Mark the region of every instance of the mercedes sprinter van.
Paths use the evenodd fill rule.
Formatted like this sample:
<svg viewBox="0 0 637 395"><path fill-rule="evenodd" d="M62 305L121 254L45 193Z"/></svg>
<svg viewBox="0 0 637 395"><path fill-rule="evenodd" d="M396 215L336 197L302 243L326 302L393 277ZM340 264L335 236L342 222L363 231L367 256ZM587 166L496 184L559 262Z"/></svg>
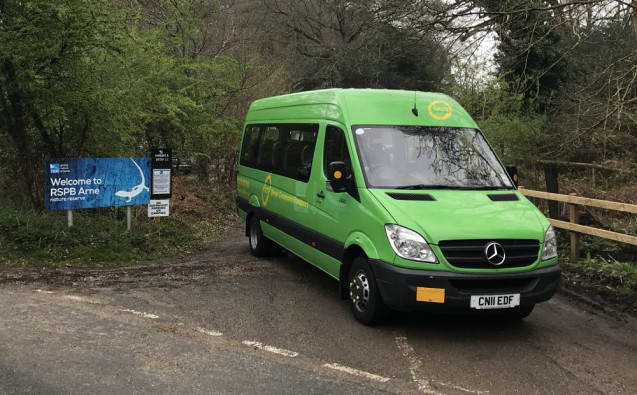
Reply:
<svg viewBox="0 0 637 395"><path fill-rule="evenodd" d="M362 89L327 89L260 99L252 103L247 114L240 150L237 181L237 208L239 216L244 220L251 254L263 257L283 248L312 264L339 281L342 296L348 300L355 318L366 325L381 322L389 308L404 311L425 310L495 312L517 318L527 317L536 303L549 300L556 290L560 279L555 232L546 217L516 189L516 176L507 172L469 114L452 98L439 93Z"/></svg>

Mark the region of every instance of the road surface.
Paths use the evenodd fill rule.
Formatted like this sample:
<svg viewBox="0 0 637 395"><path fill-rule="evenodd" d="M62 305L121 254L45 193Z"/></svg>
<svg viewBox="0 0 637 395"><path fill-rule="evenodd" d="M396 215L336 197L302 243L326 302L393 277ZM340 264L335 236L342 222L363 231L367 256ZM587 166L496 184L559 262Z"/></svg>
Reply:
<svg viewBox="0 0 637 395"><path fill-rule="evenodd" d="M373 393L439 394L637 394L637 322L633 317L607 314L560 293L547 303L539 304L529 318L517 323L486 319L425 314L393 314L388 324L369 328L354 321L346 302L339 298L336 281L291 255L260 260L251 256L240 226L235 226L212 248L166 261L125 268L84 269L68 268L2 269L0 276L0 393L103 393L326 394Z"/></svg>

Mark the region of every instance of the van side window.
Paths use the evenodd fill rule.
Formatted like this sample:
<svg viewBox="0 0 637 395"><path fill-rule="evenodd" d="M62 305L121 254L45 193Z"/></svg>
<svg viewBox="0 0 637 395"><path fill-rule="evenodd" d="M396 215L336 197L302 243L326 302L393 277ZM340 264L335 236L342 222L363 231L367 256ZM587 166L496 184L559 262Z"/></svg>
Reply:
<svg viewBox="0 0 637 395"><path fill-rule="evenodd" d="M241 152L240 164L246 166L255 167L257 160L259 151L258 150L259 146L258 144L259 140L260 128L259 126L247 126L244 135Z"/></svg>
<svg viewBox="0 0 637 395"><path fill-rule="evenodd" d="M351 162L350 155L348 150L344 132L341 129L334 126L328 125L326 130L324 156L324 172L327 176L329 163L336 161L341 161L345 163L348 169L351 169Z"/></svg>
<svg viewBox="0 0 637 395"><path fill-rule="evenodd" d="M280 143L280 130L275 126L266 126L264 130L259 150L258 161L258 168L267 171L275 172L276 166L275 167L277 153Z"/></svg>
<svg viewBox="0 0 637 395"><path fill-rule="evenodd" d="M309 181L319 124L268 124L266 125L250 125L246 127L245 135L241 150L241 156L240 165L247 166L305 182Z"/></svg>

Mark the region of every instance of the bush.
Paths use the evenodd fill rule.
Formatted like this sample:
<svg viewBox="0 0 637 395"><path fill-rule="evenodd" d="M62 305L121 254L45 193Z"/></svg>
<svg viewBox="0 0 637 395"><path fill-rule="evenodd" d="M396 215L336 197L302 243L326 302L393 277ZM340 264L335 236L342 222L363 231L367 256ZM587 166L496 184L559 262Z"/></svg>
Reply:
<svg viewBox="0 0 637 395"><path fill-rule="evenodd" d="M171 214L158 222L147 217L145 206L135 207L132 230L127 233L125 209L120 207L80 210L74 210L74 227L67 228L66 212L54 211L41 213L7 201L0 204L0 265L93 265L97 264L122 265L163 258L202 247L212 242L224 228L234 223L235 218L233 197L234 192L226 188L214 187L183 177L175 177L173 185L173 198L171 202Z"/></svg>

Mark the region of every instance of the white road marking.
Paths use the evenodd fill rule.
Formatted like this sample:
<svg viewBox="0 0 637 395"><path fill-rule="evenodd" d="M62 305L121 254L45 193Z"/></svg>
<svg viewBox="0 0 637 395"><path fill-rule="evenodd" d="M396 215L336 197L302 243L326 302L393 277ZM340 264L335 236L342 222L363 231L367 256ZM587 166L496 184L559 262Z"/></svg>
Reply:
<svg viewBox="0 0 637 395"><path fill-rule="evenodd" d="M475 390L468 389L448 383L441 382L437 382L437 384L455 389L461 391L473 394L481 395L485 395L490 393L489 391L485 391Z"/></svg>
<svg viewBox="0 0 637 395"><path fill-rule="evenodd" d="M420 379L417 374L422 362L415 355L415 351L408 342L406 336L402 336L396 335L395 337L397 346L404 356L408 359L410 367L410 371L413 381L417 384L420 391L426 394L442 394L431 387L431 380ZM489 394L489 391L483 391L467 389L450 383L436 382L436 385L444 386L468 393L480 395Z"/></svg>
<svg viewBox="0 0 637 395"><path fill-rule="evenodd" d="M405 336L400 336L396 335L395 337L397 345L403 356L407 358L409 362L409 368L411 375L413 381L417 384L420 391L426 394L440 394L440 393L431 388L429 380L422 379L418 378L417 374L420 367L422 363L415 355L414 349L409 345Z"/></svg>
<svg viewBox="0 0 637 395"><path fill-rule="evenodd" d="M289 357L295 357L299 355L297 352L295 352L266 345L259 342L251 341L243 341L242 344L249 346L262 350L281 355Z"/></svg>
<svg viewBox="0 0 637 395"><path fill-rule="evenodd" d="M40 289L36 289L35 293L36 292L38 293L49 294L53 294L53 292L52 291L48 291Z"/></svg>
<svg viewBox="0 0 637 395"><path fill-rule="evenodd" d="M100 304L100 302L96 301L90 299L75 295L65 295L64 298L69 299L75 301L83 302L91 304Z"/></svg>
<svg viewBox="0 0 637 395"><path fill-rule="evenodd" d="M196 327L195 329L199 332L203 333L207 335L217 337L222 336L224 335L220 332L212 330L208 330L208 329L200 327Z"/></svg>
<svg viewBox="0 0 637 395"><path fill-rule="evenodd" d="M379 382L384 383L391 379L384 377L363 371L352 368L334 363L330 363L322 366L332 369L350 374L355 376L362 377Z"/></svg>
<svg viewBox="0 0 637 395"><path fill-rule="evenodd" d="M145 318L153 319L157 319L160 317L157 315L138 311L130 309L122 309L119 311L126 312L141 316Z"/></svg>

